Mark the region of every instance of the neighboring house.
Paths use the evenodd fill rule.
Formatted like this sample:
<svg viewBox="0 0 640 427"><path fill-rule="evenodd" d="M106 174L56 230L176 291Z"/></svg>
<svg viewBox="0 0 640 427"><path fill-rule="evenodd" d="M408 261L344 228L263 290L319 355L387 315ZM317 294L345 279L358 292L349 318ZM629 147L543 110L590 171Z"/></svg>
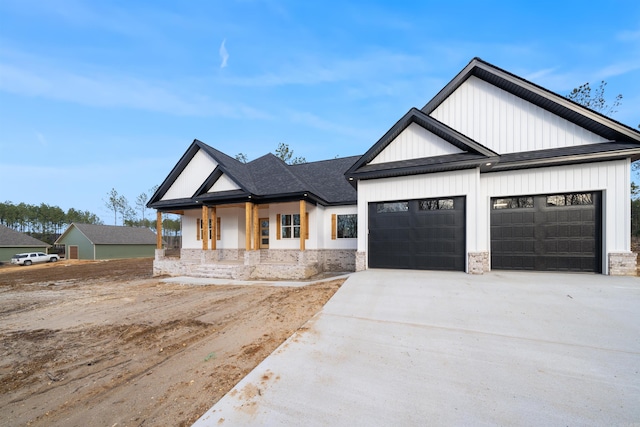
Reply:
<svg viewBox="0 0 640 427"><path fill-rule="evenodd" d="M156 234L146 228L72 223L56 241L56 245L60 244L65 246L66 259L96 260L130 258L153 257L155 252L156 242Z"/></svg>
<svg viewBox="0 0 640 427"><path fill-rule="evenodd" d="M182 244L180 260L165 258L161 250L156 257L155 274L181 274L241 278L303 278L327 271L354 271L357 244L356 223L356 192L343 175L358 157L343 158L293 165L288 165L271 153L245 164L199 141L195 140L150 200L148 206L162 212L172 212L182 215Z"/></svg>
<svg viewBox="0 0 640 427"><path fill-rule="evenodd" d="M0 262L10 261L10 260L14 254L26 252L46 252L51 245L20 232L0 224Z"/></svg>
<svg viewBox="0 0 640 427"><path fill-rule="evenodd" d="M188 149L147 205L161 212L182 214L182 247L180 260L165 259L162 250L156 252L154 274L188 274L224 277L307 277L321 271L383 268L456 270L479 274L494 269L591 272L607 274L635 274L636 257L630 250L630 162L640 158L640 132L476 58L420 110L412 109L362 156L289 166L269 154L245 165L197 140Z"/></svg>
<svg viewBox="0 0 640 427"><path fill-rule="evenodd" d="M633 129L503 70L475 58L421 110L411 109L351 167L346 175L358 188L358 226L361 231L358 242L358 269L379 268L445 269L481 273L492 269L596 272L607 274L635 274L636 256L630 250L630 161L640 158L640 133Z"/></svg>

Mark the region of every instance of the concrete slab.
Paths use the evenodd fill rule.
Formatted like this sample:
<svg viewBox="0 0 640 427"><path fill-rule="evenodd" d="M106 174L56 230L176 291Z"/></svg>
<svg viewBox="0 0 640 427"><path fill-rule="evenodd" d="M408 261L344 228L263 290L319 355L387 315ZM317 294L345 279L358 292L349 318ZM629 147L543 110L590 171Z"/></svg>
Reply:
<svg viewBox="0 0 640 427"><path fill-rule="evenodd" d="M198 427L228 425L300 425L311 426L338 425L359 426L396 425L624 425L640 423L640 282L639 278L578 274L495 272L477 277L460 273L387 270L371 270L353 274L316 317L280 347L193 425Z"/></svg>

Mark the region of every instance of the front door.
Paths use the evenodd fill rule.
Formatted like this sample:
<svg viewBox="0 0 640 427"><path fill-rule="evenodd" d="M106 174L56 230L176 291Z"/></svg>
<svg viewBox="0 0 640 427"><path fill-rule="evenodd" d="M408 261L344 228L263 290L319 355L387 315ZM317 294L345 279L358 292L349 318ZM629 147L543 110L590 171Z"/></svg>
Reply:
<svg viewBox="0 0 640 427"><path fill-rule="evenodd" d="M267 218L261 218L260 220L259 218L260 226L260 246L259 244L260 249L268 249L269 247L269 219Z"/></svg>
<svg viewBox="0 0 640 427"><path fill-rule="evenodd" d="M73 245L68 247L69 249L68 259L78 259L78 246Z"/></svg>

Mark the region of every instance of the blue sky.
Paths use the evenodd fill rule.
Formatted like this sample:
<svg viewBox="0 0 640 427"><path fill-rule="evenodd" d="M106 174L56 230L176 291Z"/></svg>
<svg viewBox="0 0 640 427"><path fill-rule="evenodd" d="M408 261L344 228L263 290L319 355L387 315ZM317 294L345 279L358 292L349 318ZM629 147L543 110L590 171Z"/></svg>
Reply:
<svg viewBox="0 0 640 427"><path fill-rule="evenodd" d="M389 1L166 1L0 0L0 200L89 210L111 224L113 219L103 202L113 187L133 205L138 195L161 183L195 137L232 156L243 151L251 160L275 149L281 141L309 161L362 154L412 107L422 107L475 56L563 95L585 82L607 81L608 99L623 93L622 105L613 118L635 128L640 124L640 1L475 2Z"/></svg>

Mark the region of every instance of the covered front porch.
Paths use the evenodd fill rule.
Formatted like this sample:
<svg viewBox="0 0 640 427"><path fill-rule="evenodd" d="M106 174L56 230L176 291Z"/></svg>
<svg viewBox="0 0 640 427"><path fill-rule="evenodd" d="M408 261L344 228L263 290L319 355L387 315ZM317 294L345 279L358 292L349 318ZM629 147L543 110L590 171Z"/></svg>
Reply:
<svg viewBox="0 0 640 427"><path fill-rule="evenodd" d="M184 212L176 212L198 225L193 229L196 233L199 247L181 247L179 257L167 256L160 237L158 238L154 264L154 276L166 275L247 280L267 279L272 280L294 280L306 279L325 272L347 272L355 270L355 249L308 249L307 244L310 234L308 201L300 200L294 204L288 201L287 208L296 207L297 213L295 217L299 223L292 223L290 230L285 230L289 219L279 213L278 207L248 202L243 204L209 206L203 205L196 219L192 210L187 217ZM223 247L226 239L221 239L221 215L227 223L231 222L237 224L238 229L243 221L244 230L232 230L244 240L244 248L235 248ZM288 248L269 246L270 239L280 240L280 236L286 236L290 231L291 237L287 242ZM162 211L157 211L157 236L162 236ZM321 221L323 215L312 207L314 221ZM183 225L183 242L185 229L190 233L192 229ZM318 227L314 227L312 234L316 232ZM291 245L299 246L292 250ZM233 217L228 213L233 210ZM243 212L244 220L240 219ZM313 237L314 243L318 239Z"/></svg>

